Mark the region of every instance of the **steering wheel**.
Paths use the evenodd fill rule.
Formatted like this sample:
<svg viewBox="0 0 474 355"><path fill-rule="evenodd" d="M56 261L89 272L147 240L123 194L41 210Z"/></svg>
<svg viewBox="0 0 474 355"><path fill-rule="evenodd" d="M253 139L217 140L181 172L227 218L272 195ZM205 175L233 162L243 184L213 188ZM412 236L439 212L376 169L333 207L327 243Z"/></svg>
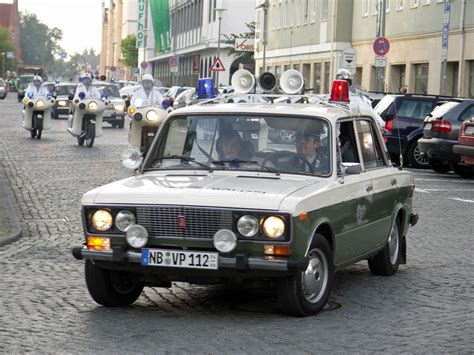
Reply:
<svg viewBox="0 0 474 355"><path fill-rule="evenodd" d="M286 158L289 157L290 159L295 158L300 161L304 163L308 168L310 172L310 173L314 174L315 170L311 163L304 157L296 153L288 151L280 151L272 154L264 158L263 162L262 160L262 165L266 167L266 163L272 159L274 159L278 160L282 158Z"/></svg>

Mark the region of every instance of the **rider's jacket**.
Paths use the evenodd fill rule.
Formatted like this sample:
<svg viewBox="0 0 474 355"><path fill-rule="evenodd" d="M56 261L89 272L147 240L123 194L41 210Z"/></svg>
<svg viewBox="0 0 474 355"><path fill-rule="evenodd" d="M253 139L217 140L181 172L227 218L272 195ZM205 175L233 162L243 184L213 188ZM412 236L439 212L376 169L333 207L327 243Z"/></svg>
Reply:
<svg viewBox="0 0 474 355"><path fill-rule="evenodd" d="M148 96L143 87L136 91L135 91L131 99L131 105L138 107L158 106L161 107L163 99L163 97L159 91L154 89L148 94Z"/></svg>
<svg viewBox="0 0 474 355"><path fill-rule="evenodd" d="M101 99L101 96L99 92L95 86L94 88L91 84L88 89L84 84L80 83L77 87L76 91L75 92L74 98L80 99L79 95L82 91L85 95L86 96L82 99L88 100L86 99Z"/></svg>
<svg viewBox="0 0 474 355"><path fill-rule="evenodd" d="M26 91L27 95L29 94L27 93L32 93L33 96L30 98L34 99L38 97L47 97L48 94L50 94L49 89L48 91L47 85L43 84L38 88L32 83L30 83L27 88Z"/></svg>

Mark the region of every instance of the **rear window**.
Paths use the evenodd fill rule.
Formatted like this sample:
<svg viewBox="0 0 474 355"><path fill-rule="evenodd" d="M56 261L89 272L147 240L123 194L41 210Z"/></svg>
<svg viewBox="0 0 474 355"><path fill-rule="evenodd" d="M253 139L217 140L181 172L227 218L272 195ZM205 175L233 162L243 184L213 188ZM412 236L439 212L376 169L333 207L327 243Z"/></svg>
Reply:
<svg viewBox="0 0 474 355"><path fill-rule="evenodd" d="M434 118L439 118L443 116L450 110L460 104L458 103L460 102L447 102L437 107L431 112L430 116Z"/></svg>
<svg viewBox="0 0 474 355"><path fill-rule="evenodd" d="M393 102L395 98L395 96L387 95L386 94L374 108L375 112L381 116L383 116L385 115L387 110Z"/></svg>
<svg viewBox="0 0 474 355"><path fill-rule="evenodd" d="M404 100L398 109L397 115L401 117L408 117L418 119L424 119L427 115L427 114L431 112L435 104L434 102L417 100L411 100L407 99L409 100Z"/></svg>

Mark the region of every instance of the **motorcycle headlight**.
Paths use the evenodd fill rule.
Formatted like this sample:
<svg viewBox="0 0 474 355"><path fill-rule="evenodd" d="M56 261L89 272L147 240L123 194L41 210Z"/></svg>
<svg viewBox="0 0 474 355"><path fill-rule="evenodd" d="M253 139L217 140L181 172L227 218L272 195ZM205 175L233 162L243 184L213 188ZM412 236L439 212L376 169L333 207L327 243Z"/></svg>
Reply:
<svg viewBox="0 0 474 355"><path fill-rule="evenodd" d="M151 110L146 113L146 119L151 122L154 122L158 120L159 118L158 113L155 111Z"/></svg>
<svg viewBox="0 0 474 355"><path fill-rule="evenodd" d="M271 216L267 218L266 218L264 222L263 223L263 230L265 234L268 238L276 239L280 237L284 234L285 230L285 224L284 220L280 217L276 216Z"/></svg>
<svg viewBox="0 0 474 355"><path fill-rule="evenodd" d="M93 228L98 231L103 232L105 232L111 229L113 224L113 217L110 211L101 209L102 210L97 210L92 216L92 220L91 220Z"/></svg>
<svg viewBox="0 0 474 355"><path fill-rule="evenodd" d="M115 105L114 108L116 112L120 113L124 111L124 106L122 105Z"/></svg>
<svg viewBox="0 0 474 355"><path fill-rule="evenodd" d="M63 100L59 100L61 101L58 101L58 105L61 106L66 106L67 104L67 102Z"/></svg>
<svg viewBox="0 0 474 355"><path fill-rule="evenodd" d="M41 108L45 106L45 105L44 101L40 100L39 99L36 103L36 106L39 108Z"/></svg>
<svg viewBox="0 0 474 355"><path fill-rule="evenodd" d="M89 101L88 108L90 110L96 110L98 109L98 105L95 101L91 101L90 103Z"/></svg>
<svg viewBox="0 0 474 355"><path fill-rule="evenodd" d="M259 224L258 220L254 217L250 215L245 215L241 217L240 217L237 223L237 229L241 235L248 238L253 237L256 235L259 229Z"/></svg>
<svg viewBox="0 0 474 355"><path fill-rule="evenodd" d="M126 232L129 228L131 226L135 224L135 215L131 212L126 210L122 210L116 215L115 224L117 228L118 229L123 232Z"/></svg>

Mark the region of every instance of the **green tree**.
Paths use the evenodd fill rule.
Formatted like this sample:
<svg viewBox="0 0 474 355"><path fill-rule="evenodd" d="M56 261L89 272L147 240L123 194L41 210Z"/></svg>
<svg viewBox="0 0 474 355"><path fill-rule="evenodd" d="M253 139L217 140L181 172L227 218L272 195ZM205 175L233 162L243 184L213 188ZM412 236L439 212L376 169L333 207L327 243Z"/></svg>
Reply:
<svg viewBox="0 0 474 355"><path fill-rule="evenodd" d="M129 35L121 41L122 57L123 57L122 62L125 66L130 67L137 67L138 65L138 50L136 47L136 36L134 35Z"/></svg>
<svg viewBox="0 0 474 355"><path fill-rule="evenodd" d="M63 31L57 28L50 28L39 20L35 14L25 13L21 13L20 20L21 31L20 34L20 45L22 52L22 56L24 64L37 65L45 65L47 69L52 70L55 68L60 53L63 51L58 42L62 39Z"/></svg>
<svg viewBox="0 0 474 355"><path fill-rule="evenodd" d="M14 46L11 40L11 34L9 29L5 28L0 28L0 70L3 69L3 72L0 72L0 77L6 77L5 72L9 70L12 71L16 71L16 66L17 64L15 59L9 59L6 57L6 53L14 50Z"/></svg>
<svg viewBox="0 0 474 355"><path fill-rule="evenodd" d="M247 58L254 61L254 53L246 51L236 51L234 48L236 38L255 38L255 22L251 22L245 24L248 29L248 32L237 34L224 35L226 39L225 42L229 47L229 56L232 55L236 58Z"/></svg>

